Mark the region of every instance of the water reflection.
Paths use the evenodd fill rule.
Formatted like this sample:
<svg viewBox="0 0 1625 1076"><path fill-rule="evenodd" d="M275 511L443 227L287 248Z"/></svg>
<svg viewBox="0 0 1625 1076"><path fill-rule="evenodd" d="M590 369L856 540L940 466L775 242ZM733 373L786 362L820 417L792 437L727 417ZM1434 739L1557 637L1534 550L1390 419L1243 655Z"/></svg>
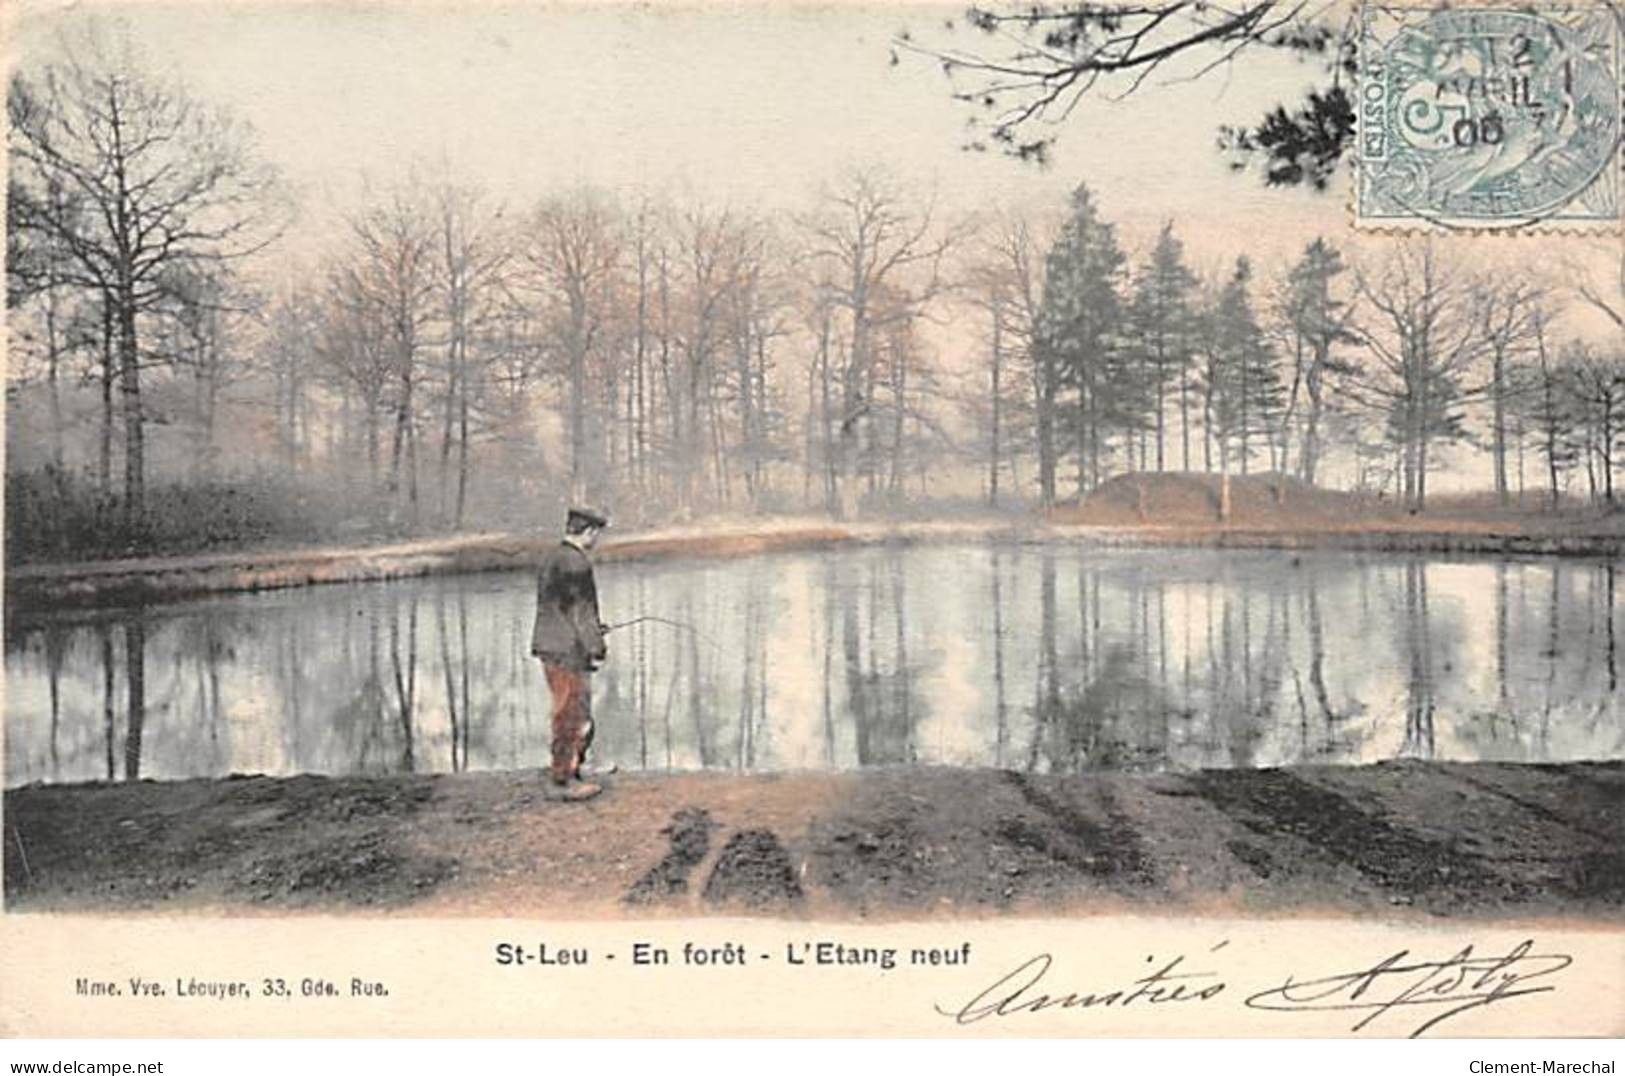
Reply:
<svg viewBox="0 0 1625 1076"><path fill-rule="evenodd" d="M1395 757L1525 760L1619 757L1625 750L1619 691L1617 566L1605 561L1458 561L1336 555L1099 550L1040 545L872 549L718 562L608 567L600 574L605 614L618 621L654 616L611 635L611 662L595 680L599 749L628 768L774 770L930 763L1059 771L1362 762ZM381 773L536 768L545 761L548 691L527 645L533 595L525 574L319 588L10 624L6 654L6 783L258 773Z"/></svg>

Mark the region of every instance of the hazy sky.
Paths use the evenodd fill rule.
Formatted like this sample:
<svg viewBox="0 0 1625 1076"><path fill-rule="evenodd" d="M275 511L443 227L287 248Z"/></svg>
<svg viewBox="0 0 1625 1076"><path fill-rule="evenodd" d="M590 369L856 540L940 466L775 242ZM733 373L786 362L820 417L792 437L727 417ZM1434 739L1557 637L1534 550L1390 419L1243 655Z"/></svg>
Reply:
<svg viewBox="0 0 1625 1076"><path fill-rule="evenodd" d="M999 203L1058 210L1068 189L1086 180L1132 249L1144 246L1164 219L1174 218L1197 266L1211 269L1245 251L1271 276L1317 232L1379 253L1387 238L1360 243L1350 234L1345 175L1326 193L1265 189L1255 177L1233 175L1213 145L1218 124L1257 119L1268 106L1298 100L1319 69L1279 54L1253 54L1244 66L1192 82L1176 69L1122 102L1091 98L1065 124L1053 163L1047 170L961 150L966 115L933 62L912 54L891 65L891 37L906 28L927 39L972 44L985 39L973 31L944 36L940 25L962 5L686 5L675 11L606 4L126 3L97 5L26 2L13 9L17 61L47 53L60 29L89 16L121 16L149 62L179 74L201 96L225 105L254 125L262 154L277 164L307 208L299 236L319 242L360 189L362 176L384 185L414 167L448 162L459 179L483 185L519 208L563 187L587 183L628 194L650 190L772 208L803 207L843 165L883 162L950 213ZM1599 276L1618 271L1615 243L1519 239L1450 241L1517 271L1554 266L1582 249Z"/></svg>
<svg viewBox="0 0 1625 1076"><path fill-rule="evenodd" d="M1066 126L1053 167L1043 171L998 157L963 152L965 110L948 98L946 79L929 60L908 54L892 66L889 39L903 28L937 36L953 6L693 7L675 13L609 5L427 7L264 4L74 6L34 4L22 7L18 54L25 58L49 48L58 28L93 10L121 12L149 60L178 72L202 96L228 105L258 130L261 150L307 198L347 200L362 173L383 181L418 161L450 160L458 172L520 202L580 181L626 190L662 188L763 205L798 205L843 164L883 161L948 207L973 207L991 200L1050 205L1086 177L1113 218L1149 231L1166 215L1187 219L1191 231L1229 230L1242 220L1279 221L1286 250L1296 245L1306 225L1342 223L1341 197L1260 191L1256 181L1231 177L1211 145L1219 122L1250 119L1307 84L1315 71L1275 57L1246 76L1158 87L1120 104L1097 101ZM1249 226L1250 241L1275 245Z"/></svg>

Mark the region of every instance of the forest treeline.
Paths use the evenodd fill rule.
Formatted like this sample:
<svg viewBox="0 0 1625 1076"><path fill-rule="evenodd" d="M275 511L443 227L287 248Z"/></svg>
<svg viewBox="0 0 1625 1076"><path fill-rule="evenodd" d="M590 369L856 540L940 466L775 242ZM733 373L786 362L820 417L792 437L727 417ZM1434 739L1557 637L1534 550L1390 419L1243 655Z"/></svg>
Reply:
<svg viewBox="0 0 1625 1076"><path fill-rule="evenodd" d="M825 511L841 516L952 501L1060 503L1126 471L1288 472L1308 481L1384 492L1422 510L1431 472L1483 453L1499 500L1577 495L1611 506L1625 420L1625 355L1619 334L1586 341L1556 331L1564 303L1587 303L1619 327L1619 299L1608 290L1464 263L1446 242L1387 239L1356 252L1319 237L1287 266L1258 266L1242 254L1208 274L1195 269L1171 220L1142 255L1128 249L1086 185L1065 204L953 217L881 168L844 171L785 213L579 187L508 204L446 169L372 186L296 271L289 249L296 206L233 118L141 66L122 42L101 36L63 57L14 72L8 88L8 557L14 560L167 552L268 541L328 541L484 527L551 526L565 501L591 501L634 523L734 511Z"/></svg>

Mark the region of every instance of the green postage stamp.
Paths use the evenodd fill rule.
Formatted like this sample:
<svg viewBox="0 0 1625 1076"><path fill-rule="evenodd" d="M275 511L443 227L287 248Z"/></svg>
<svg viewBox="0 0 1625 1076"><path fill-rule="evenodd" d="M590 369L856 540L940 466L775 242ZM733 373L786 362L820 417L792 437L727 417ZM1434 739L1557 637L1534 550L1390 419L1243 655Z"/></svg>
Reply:
<svg viewBox="0 0 1625 1076"><path fill-rule="evenodd" d="M1604 0L1566 6L1404 7L1370 4L1363 7L1360 39L1359 148L1355 203L1356 222L1362 226L1500 229L1541 226L1595 230L1617 229L1620 219L1621 45L1620 13Z"/></svg>

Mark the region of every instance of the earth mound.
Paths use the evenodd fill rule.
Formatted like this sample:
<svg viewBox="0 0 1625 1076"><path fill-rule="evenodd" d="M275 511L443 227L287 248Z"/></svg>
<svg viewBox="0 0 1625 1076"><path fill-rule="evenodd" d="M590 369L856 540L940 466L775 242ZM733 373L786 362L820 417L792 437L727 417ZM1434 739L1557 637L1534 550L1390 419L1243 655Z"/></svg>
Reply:
<svg viewBox="0 0 1625 1076"><path fill-rule="evenodd" d="M1393 506L1368 496L1319 488L1279 472L1230 477L1228 514L1221 510L1223 476L1212 473L1164 473L1119 474L1096 488L1081 503L1056 508L1049 516L1053 522L1110 525L1174 525L1211 524L1272 525L1334 524L1340 519L1380 514Z"/></svg>
<svg viewBox="0 0 1625 1076"><path fill-rule="evenodd" d="M775 833L765 829L751 829L734 834L724 847L703 892L704 898L713 904L735 902L757 908L802 900L803 893L787 851Z"/></svg>
<svg viewBox="0 0 1625 1076"><path fill-rule="evenodd" d="M677 810L670 823L659 832L670 840L670 851L633 885L624 898L626 902L634 904L651 903L676 897L687 892L689 876L709 853L711 832L718 827L705 809L690 806Z"/></svg>

